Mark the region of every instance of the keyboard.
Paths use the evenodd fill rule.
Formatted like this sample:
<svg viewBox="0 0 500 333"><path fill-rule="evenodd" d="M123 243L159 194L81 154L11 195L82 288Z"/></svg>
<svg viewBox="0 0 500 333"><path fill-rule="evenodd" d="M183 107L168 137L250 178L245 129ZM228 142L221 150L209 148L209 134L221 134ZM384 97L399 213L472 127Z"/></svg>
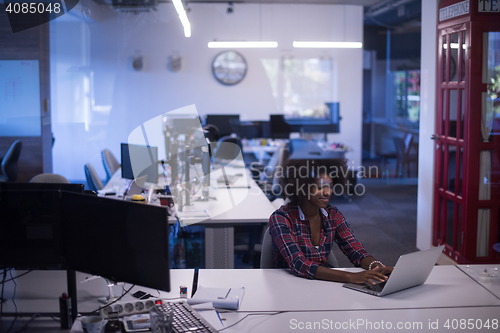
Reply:
<svg viewBox="0 0 500 333"><path fill-rule="evenodd" d="M174 313L172 327L174 332L178 333L187 332L202 332L206 333L215 332L219 332L212 326L200 315L188 304L185 302L169 302L163 305L168 308L172 308Z"/></svg>
<svg viewBox="0 0 500 333"><path fill-rule="evenodd" d="M159 310L173 309L172 331L178 333L191 332L214 333L218 331L200 315L188 304L185 302L167 302L162 304ZM143 330L151 330L151 323L149 314L139 314L126 318L125 319L125 330L133 332Z"/></svg>
<svg viewBox="0 0 500 333"><path fill-rule="evenodd" d="M227 180L229 184L231 184L235 182L238 178L238 176L236 175L227 175ZM223 175L219 177L218 176L217 181L219 183L224 183L226 182L224 177Z"/></svg>
<svg viewBox="0 0 500 333"><path fill-rule="evenodd" d="M386 282L382 282L374 285L366 285L366 287L364 288L377 292L381 292L385 286L386 284Z"/></svg>

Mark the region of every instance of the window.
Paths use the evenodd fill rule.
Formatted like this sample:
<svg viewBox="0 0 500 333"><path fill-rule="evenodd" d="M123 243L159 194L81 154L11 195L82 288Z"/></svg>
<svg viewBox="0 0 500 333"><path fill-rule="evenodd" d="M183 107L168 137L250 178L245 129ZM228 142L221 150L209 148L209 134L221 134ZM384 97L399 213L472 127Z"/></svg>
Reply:
<svg viewBox="0 0 500 333"><path fill-rule="evenodd" d="M305 59L284 58L280 59L263 59L261 60L271 84L278 109L284 114L286 119L319 120L329 120L330 116L330 111L328 106L324 103L333 102L334 80L334 75L332 59L328 58L313 58Z"/></svg>

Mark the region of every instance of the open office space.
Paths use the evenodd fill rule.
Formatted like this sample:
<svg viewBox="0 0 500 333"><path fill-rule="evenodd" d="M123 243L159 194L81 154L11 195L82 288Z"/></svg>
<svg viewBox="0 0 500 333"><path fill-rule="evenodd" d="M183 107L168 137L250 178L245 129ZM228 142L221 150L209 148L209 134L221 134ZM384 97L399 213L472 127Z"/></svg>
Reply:
<svg viewBox="0 0 500 333"><path fill-rule="evenodd" d="M500 218L499 127L500 5L495 1L412 0L306 1L166 1L134 2L83 0L64 3L65 15L27 29L25 24L34 17L14 21L15 7L5 0L0 15L0 201L1 215L20 225L14 226L2 218L0 332L59 331L65 320L74 321L65 331L82 332L81 317L96 314L112 323L113 317L140 313L160 303L187 297L190 303L211 287L229 291L214 300L237 299L236 308L220 306L217 321L207 312L203 317L219 330L235 332L311 330L354 331L497 331L500 319ZM348 160L344 183L332 187L332 201L347 216L378 215L385 199L383 216L397 216L411 205L411 245L403 250L378 237L393 227L380 216L374 216L368 233L354 232L375 258L392 267L400 255L444 245L444 252L423 285L379 297L344 288L342 283L297 277L284 269L268 269L264 255L269 217L285 200L279 169L290 160ZM351 265L339 249L334 248L340 275L365 271ZM72 184L61 184L62 179L27 183L42 173L60 174ZM410 192L418 194L412 204L399 201ZM69 304L83 316L63 311ZM71 300L59 299L62 293L70 293ZM120 299L109 305L104 304L115 295ZM141 291L149 295L149 299L139 299ZM223 42L256 42L236 45ZM319 46L306 42L328 42Z"/></svg>

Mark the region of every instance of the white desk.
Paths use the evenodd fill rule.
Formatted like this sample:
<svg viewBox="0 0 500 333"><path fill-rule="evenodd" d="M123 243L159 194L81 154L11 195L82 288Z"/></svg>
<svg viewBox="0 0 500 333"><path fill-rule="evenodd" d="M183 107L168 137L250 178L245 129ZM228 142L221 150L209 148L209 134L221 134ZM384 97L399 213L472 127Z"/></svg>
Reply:
<svg viewBox="0 0 500 333"><path fill-rule="evenodd" d="M207 287L245 287L245 295L239 311L292 311L315 310L363 310L405 308L447 307L462 306L500 306L500 300L476 283L454 266L436 266L433 270L425 284L382 297L377 297L342 287L342 283L317 280L311 280L294 276L288 270L278 269L250 270L200 270L198 284Z"/></svg>
<svg viewBox="0 0 500 333"><path fill-rule="evenodd" d="M500 300L476 283L455 266L436 266L425 284L382 297L377 297L352 290L343 288L341 283L305 279L294 276L286 270L200 270L198 284L207 287L245 287L245 295L237 312L226 312L221 315L228 327L249 314L254 313L238 324L226 331L231 332L274 332L295 331L299 329L298 325L314 322L333 324L335 331L370 332L377 329L363 326L335 327L335 323L357 323L362 320L380 325L381 321L394 325L390 331L400 332L405 331L416 331L416 329L396 329L397 322L422 323L422 331L448 331L443 326L447 320L460 319L488 320L500 319ZM439 330L429 329L429 322L434 323L438 320ZM255 315L261 312L266 312L261 315ZM481 331L476 329L468 331Z"/></svg>
<svg viewBox="0 0 500 333"><path fill-rule="evenodd" d="M17 286L15 293L15 301L18 313L59 313L59 306L58 299L63 292L67 292L66 275L66 271L54 270L49 271L34 271L16 279ZM78 307L78 311L82 313L87 313L95 310L104 305L96 299L108 295L107 282L103 279L97 279L81 283L80 282L91 275L79 272L76 273ZM179 286L184 285L188 286L188 296L191 295L194 272L194 269L182 269L180 270L170 270L171 292L165 292L139 286L134 286L130 292L122 298L123 301L132 300L134 299L132 295L136 290L141 290L151 294L155 297L172 298L179 296ZM8 300L3 306L4 313L15 314L15 307L11 300L14 294L14 283L11 281L6 283L4 293L4 298ZM121 296L123 287L126 291L132 285L127 284L114 286L113 289L115 296ZM12 274L14 277L26 271L18 271Z"/></svg>
<svg viewBox="0 0 500 333"><path fill-rule="evenodd" d="M220 313L227 327L242 319L242 321L234 326L223 331L224 332L266 333L297 332L348 332L352 333L391 332L424 332L428 333L443 332L497 332L499 329L491 329L491 323L494 318L500 321L500 307L464 307L442 308L408 309L374 310L351 310L302 312L266 313L261 315L242 312ZM490 328L477 329L477 328L461 330L451 328L460 324L460 320L467 320L472 319L474 324L490 322ZM450 324L450 329L445 328L446 323ZM429 328L429 324L438 329ZM350 300L344 300L347 304ZM308 325L312 329L307 329Z"/></svg>
<svg viewBox="0 0 500 333"><path fill-rule="evenodd" d="M234 268L234 226L242 224L261 224L268 223L269 217L275 209L271 203L249 174L249 170L243 167L235 167L230 164L224 168L228 175L242 174L237 181L228 188L223 184L218 184L217 179L224 174L221 169L211 172L211 186L209 190L210 198L215 196L216 200L202 201L195 201L197 196L201 196L201 188L191 200L191 205L182 207L182 212L178 212L181 222L187 225L197 224L205 226L205 256L206 268ZM118 169L112 177L101 193L114 190L118 193L123 193L125 181L121 177L121 169ZM175 217L170 220L175 224ZM205 214L201 212L206 212L204 217L199 217Z"/></svg>
<svg viewBox="0 0 500 333"><path fill-rule="evenodd" d="M482 286L493 294L500 299L500 264L493 264L489 265L458 265L457 267L473 279ZM486 269L491 276L490 281L485 282L485 281L480 279L480 274Z"/></svg>

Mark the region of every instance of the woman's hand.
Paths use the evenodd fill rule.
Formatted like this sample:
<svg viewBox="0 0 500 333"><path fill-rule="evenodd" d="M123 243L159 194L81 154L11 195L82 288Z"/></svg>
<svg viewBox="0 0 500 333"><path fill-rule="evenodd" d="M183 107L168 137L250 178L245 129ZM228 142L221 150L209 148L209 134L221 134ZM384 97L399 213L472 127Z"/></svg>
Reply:
<svg viewBox="0 0 500 333"><path fill-rule="evenodd" d="M384 282L388 280L386 274L392 273L392 267L382 267L377 266L371 270L367 270L362 272L356 273L351 273L349 278L349 282L356 283L360 284L365 283L374 285L378 282Z"/></svg>

